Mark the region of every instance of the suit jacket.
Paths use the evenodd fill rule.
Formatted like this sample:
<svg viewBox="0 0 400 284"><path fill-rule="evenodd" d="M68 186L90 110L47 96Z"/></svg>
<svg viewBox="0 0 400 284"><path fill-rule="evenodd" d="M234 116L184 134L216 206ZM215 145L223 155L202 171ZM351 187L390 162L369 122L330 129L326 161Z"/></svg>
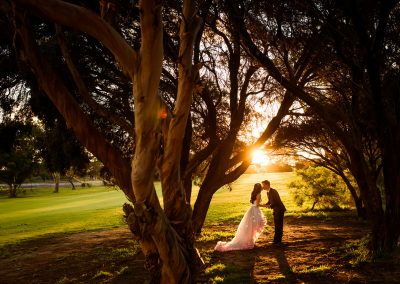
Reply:
<svg viewBox="0 0 400 284"><path fill-rule="evenodd" d="M267 195L268 196L268 200L267 205L269 205L272 210L273 208L273 211L278 211L283 212L287 210L282 202L278 192L275 189L271 188L270 189Z"/></svg>

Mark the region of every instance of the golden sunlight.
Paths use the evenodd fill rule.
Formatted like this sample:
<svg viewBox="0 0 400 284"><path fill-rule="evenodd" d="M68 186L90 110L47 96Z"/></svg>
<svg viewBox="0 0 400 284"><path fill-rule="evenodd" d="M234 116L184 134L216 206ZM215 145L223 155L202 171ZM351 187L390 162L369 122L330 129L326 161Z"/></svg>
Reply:
<svg viewBox="0 0 400 284"><path fill-rule="evenodd" d="M262 165L266 165L270 164L270 160L266 153L266 151L261 149L255 149L257 150L253 150L252 155L252 164Z"/></svg>

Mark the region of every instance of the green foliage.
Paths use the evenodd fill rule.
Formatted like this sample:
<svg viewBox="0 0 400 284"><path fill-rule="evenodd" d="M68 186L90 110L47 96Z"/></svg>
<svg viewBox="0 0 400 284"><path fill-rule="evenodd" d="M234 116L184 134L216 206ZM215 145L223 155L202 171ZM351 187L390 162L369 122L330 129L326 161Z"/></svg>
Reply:
<svg viewBox="0 0 400 284"><path fill-rule="evenodd" d="M340 177L327 169L322 167L307 167L307 168L295 171L298 177L296 181L290 183L288 187L292 189L292 195L297 206L302 206L306 203L311 203L311 211L316 207L326 209L338 209L344 206L349 206L350 202L350 197L345 184Z"/></svg>
<svg viewBox="0 0 400 284"><path fill-rule="evenodd" d="M5 122L0 125L0 181L5 183L10 187L9 194L10 197L16 197L18 188L35 170L38 166L39 156L36 147L36 138L34 135L35 127L30 124L26 124L21 122L16 121L14 122Z"/></svg>

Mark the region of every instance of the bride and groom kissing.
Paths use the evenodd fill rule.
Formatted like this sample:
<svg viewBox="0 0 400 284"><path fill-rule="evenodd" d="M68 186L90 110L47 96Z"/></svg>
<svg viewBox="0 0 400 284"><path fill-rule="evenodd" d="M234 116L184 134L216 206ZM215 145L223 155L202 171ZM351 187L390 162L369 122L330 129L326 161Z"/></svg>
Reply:
<svg viewBox="0 0 400 284"><path fill-rule="evenodd" d="M286 209L280 198L279 194L276 189L270 188L270 181L265 180L260 183L256 183L251 193L250 200L251 206L244 215L238 227L234 237L231 241L227 242L219 241L213 250L220 251L245 250L254 248L255 243L262 232L267 222L263 212L259 209L262 207L270 208L273 210L274 226L275 227L273 243L276 244L281 243L283 232L283 219ZM262 204L261 194L264 189L267 193L268 203Z"/></svg>

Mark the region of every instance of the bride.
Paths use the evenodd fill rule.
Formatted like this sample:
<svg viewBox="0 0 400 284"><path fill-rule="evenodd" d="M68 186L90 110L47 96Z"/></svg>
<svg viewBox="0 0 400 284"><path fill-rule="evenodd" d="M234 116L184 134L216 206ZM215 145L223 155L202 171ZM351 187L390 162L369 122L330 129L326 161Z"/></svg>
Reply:
<svg viewBox="0 0 400 284"><path fill-rule="evenodd" d="M247 211L243 217L238 227L234 237L231 241L227 242L223 242L219 241L213 250L220 251L224 251L241 250L252 249L256 241L260 235L263 230L266 223L265 217L259 208L261 201L261 195L262 187L260 183L256 183L251 194L250 204L252 203L251 207Z"/></svg>

